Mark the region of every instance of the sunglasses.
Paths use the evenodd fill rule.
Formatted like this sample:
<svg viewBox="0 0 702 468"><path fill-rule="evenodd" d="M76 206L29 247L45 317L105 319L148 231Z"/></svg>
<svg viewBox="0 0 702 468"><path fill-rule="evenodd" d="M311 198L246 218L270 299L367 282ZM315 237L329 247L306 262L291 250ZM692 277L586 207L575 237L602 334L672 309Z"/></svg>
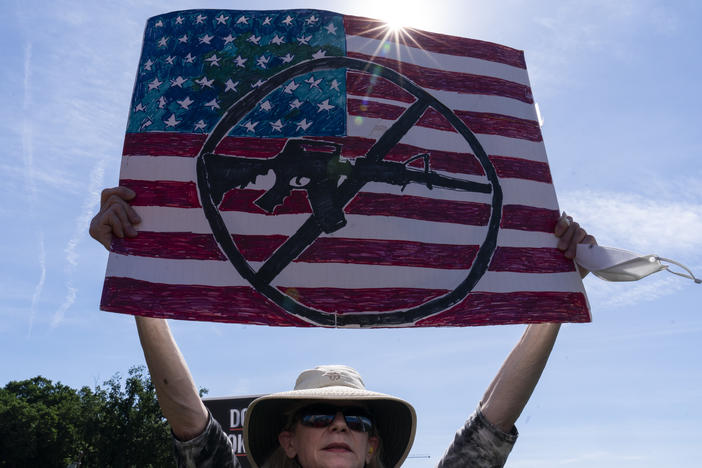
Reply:
<svg viewBox="0 0 702 468"><path fill-rule="evenodd" d="M370 433L373 427L373 423L371 417L365 409L357 407L341 407L326 405L314 405L301 409L298 413L298 419L303 426L314 428L325 428L331 425L335 418L338 412L342 412L346 425L353 431Z"/></svg>

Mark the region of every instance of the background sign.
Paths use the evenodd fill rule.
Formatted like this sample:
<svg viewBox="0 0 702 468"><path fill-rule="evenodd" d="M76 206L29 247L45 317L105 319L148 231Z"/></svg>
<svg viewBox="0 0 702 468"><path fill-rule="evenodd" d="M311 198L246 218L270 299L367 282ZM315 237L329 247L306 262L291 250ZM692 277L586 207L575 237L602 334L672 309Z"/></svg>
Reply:
<svg viewBox="0 0 702 468"><path fill-rule="evenodd" d="M247 396L227 398L206 398L202 400L205 405L227 434L232 444L233 451L243 468L248 468L251 466L246 456L246 452L243 439L243 425L247 408L250 403L261 395L255 396Z"/></svg>
<svg viewBox="0 0 702 468"><path fill-rule="evenodd" d="M379 21L316 10L254 11L188 10L152 17L147 23L125 139L120 182L138 193L133 202L143 221L136 239L115 239L108 264L101 309L150 316L288 326L364 327L451 326L547 321L589 321L587 300L576 267L557 250L553 229L559 213L522 51L496 44L414 30L393 31Z"/></svg>

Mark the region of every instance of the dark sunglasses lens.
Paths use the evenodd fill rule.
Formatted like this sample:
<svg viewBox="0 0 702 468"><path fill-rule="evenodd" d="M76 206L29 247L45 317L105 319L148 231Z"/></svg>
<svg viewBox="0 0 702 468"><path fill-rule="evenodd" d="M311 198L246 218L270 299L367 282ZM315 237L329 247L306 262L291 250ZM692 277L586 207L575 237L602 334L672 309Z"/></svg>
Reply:
<svg viewBox="0 0 702 468"><path fill-rule="evenodd" d="M315 428L323 428L329 426L336 417L337 412L341 411L344 417L346 424L351 430L359 432L371 432L373 424L370 418L364 414L363 410L356 408L335 408L309 408L302 411L300 415L300 421L302 425Z"/></svg>
<svg viewBox="0 0 702 468"><path fill-rule="evenodd" d="M358 415L345 415L344 416L347 426L352 430L359 432L370 432L372 428L372 423L370 419L364 416Z"/></svg>
<svg viewBox="0 0 702 468"><path fill-rule="evenodd" d="M301 422L304 426L316 428L323 428L329 426L335 418L335 415L325 414L316 414L304 413L301 417Z"/></svg>

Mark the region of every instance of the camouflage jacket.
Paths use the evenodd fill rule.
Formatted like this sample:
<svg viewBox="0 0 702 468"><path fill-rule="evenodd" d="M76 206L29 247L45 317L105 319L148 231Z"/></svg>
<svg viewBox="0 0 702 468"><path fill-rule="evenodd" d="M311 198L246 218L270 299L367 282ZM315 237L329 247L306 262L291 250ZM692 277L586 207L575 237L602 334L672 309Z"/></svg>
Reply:
<svg viewBox="0 0 702 468"><path fill-rule="evenodd" d="M464 426L457 433L452 443L438 464L437 468L498 468L503 466L518 436L516 427L509 433L504 433L490 424L478 409L469 418ZM210 416L207 426L202 434L194 439L185 442L174 439L176 461L178 468L239 468L240 464L232 450L232 446L227 436L215 419Z"/></svg>

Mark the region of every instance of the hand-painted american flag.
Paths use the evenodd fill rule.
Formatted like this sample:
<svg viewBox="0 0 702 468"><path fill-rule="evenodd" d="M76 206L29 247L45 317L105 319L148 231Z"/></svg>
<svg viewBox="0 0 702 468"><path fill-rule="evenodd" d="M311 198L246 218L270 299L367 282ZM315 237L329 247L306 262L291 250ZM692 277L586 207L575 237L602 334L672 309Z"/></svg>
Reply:
<svg viewBox="0 0 702 468"><path fill-rule="evenodd" d="M289 326L453 326L554 321L589 321L589 307L575 264L557 251L553 229L559 213L522 51L491 43L408 29L393 34L381 21L316 10L251 11L186 10L153 17L147 22L125 139L119 183L138 193L132 203L143 219L136 239L114 239L100 307L104 310L148 316ZM340 145L340 162L354 165L380 151L379 158L424 173L488 185L489 194L451 189L425 182L397 185L380 180L364 180L343 201L344 226L336 231L302 230L315 222L306 191L297 187L272 214L254 204L276 182L273 170L230 190L213 203L204 182L213 176L198 176L198 161L205 145L215 145L213 152L240 160L274 160L290 140L302 138ZM271 261L294 237L307 236L308 244L276 268ZM411 122L411 128L392 139L398 122ZM226 226L226 240L213 234L217 223ZM339 179L339 193L350 182ZM471 273L483 261L484 272Z"/></svg>

